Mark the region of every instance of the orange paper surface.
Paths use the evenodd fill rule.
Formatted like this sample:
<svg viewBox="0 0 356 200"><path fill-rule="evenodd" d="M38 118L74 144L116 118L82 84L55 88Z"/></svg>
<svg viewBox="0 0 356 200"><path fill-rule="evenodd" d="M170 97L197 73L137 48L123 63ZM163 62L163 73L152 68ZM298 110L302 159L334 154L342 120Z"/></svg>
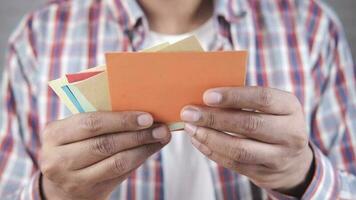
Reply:
<svg viewBox="0 0 356 200"><path fill-rule="evenodd" d="M113 111L130 111L135 110L148 112L152 114L157 122L170 123L180 121L180 111L187 104L203 105L202 96L205 90L216 87L235 86L240 86L244 85L245 79L245 71L247 51L232 51L230 52L180 52L130 53L110 53L106 54L106 58L111 102Z"/></svg>

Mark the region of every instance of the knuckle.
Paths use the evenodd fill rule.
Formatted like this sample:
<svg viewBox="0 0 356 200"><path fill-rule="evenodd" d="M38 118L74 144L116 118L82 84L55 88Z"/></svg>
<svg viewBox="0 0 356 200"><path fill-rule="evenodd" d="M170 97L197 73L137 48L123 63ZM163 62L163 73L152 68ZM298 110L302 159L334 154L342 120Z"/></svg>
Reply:
<svg viewBox="0 0 356 200"><path fill-rule="evenodd" d="M62 188L64 191L65 192L69 194L74 194L78 193L80 189L82 184L74 182L72 183L63 184Z"/></svg>
<svg viewBox="0 0 356 200"><path fill-rule="evenodd" d="M293 142L293 147L296 149L303 149L307 147L309 142L307 137L306 134L298 132L300 134L295 134L292 140Z"/></svg>
<svg viewBox="0 0 356 200"><path fill-rule="evenodd" d="M214 114L210 111L207 112L206 123L208 127L215 127L216 125L216 119Z"/></svg>
<svg viewBox="0 0 356 200"><path fill-rule="evenodd" d="M276 169L283 170L288 166L288 163L290 163L290 157L286 155L283 155L278 158L275 158L273 164L272 163L272 168Z"/></svg>
<svg viewBox="0 0 356 200"><path fill-rule="evenodd" d="M41 162L40 167L41 173L50 180L54 180L56 179L56 175L58 172L58 167L57 162L55 162L52 160L47 159L43 159Z"/></svg>
<svg viewBox="0 0 356 200"><path fill-rule="evenodd" d="M141 131L137 131L134 135L133 133L133 142L136 144L145 144L143 143L147 142L147 137L146 137L148 134L149 133L145 130L139 130Z"/></svg>
<svg viewBox="0 0 356 200"><path fill-rule="evenodd" d="M238 160L247 162L251 160L252 160L252 156L246 149L242 148L242 150L241 148L238 154L236 154L237 161Z"/></svg>
<svg viewBox="0 0 356 200"><path fill-rule="evenodd" d="M240 95L236 92L235 92L232 90L231 89L228 93L229 98L230 100L230 104L233 105L238 105L240 101Z"/></svg>
<svg viewBox="0 0 356 200"><path fill-rule="evenodd" d="M45 143L49 141L54 140L52 139L56 137L54 136L59 134L56 134L55 122L49 122L43 130L42 139L43 137L43 142Z"/></svg>
<svg viewBox="0 0 356 200"><path fill-rule="evenodd" d="M280 156L282 157L268 159L268 161L266 161L265 165L266 165L270 168L276 170L283 168L284 163L286 163L283 161L287 161L285 159L286 157L284 156Z"/></svg>
<svg viewBox="0 0 356 200"><path fill-rule="evenodd" d="M240 156L240 152L235 148L230 146L228 147L227 148L227 152L229 156L235 160L240 160L238 159Z"/></svg>
<svg viewBox="0 0 356 200"><path fill-rule="evenodd" d="M110 135L107 136L99 137L93 140L89 146L91 151L95 153L98 153L104 155L111 155L115 153L115 147L114 140L114 136Z"/></svg>
<svg viewBox="0 0 356 200"><path fill-rule="evenodd" d="M264 107L269 107L271 106L273 102L271 101L273 101L272 94L270 90L265 88L260 88L258 91L258 97L257 101L260 107L266 108Z"/></svg>
<svg viewBox="0 0 356 200"><path fill-rule="evenodd" d="M51 132L49 131L47 127L45 127L42 132L41 136L42 140L42 143L45 144L49 142L51 138L50 136Z"/></svg>
<svg viewBox="0 0 356 200"><path fill-rule="evenodd" d="M59 184L64 183L66 182L67 178L67 171L69 164L72 160L67 161L69 160L63 156L60 156L60 154L42 154L42 150L40 153L39 168L43 176L52 181ZM57 156L52 156L54 155L59 155Z"/></svg>
<svg viewBox="0 0 356 200"><path fill-rule="evenodd" d="M52 166L50 166L47 162L43 162L40 166L40 169L43 175L49 178L51 177L52 173L53 169L52 171Z"/></svg>
<svg viewBox="0 0 356 200"><path fill-rule="evenodd" d="M198 128L197 132L197 136L200 142L201 143L206 145L210 145L209 144L211 133L208 132L210 131L205 131L200 128Z"/></svg>
<svg viewBox="0 0 356 200"><path fill-rule="evenodd" d="M115 158L113 162L112 167L113 172L119 175L123 174L128 168L128 163L127 159L126 159L123 157L117 157L119 158Z"/></svg>
<svg viewBox="0 0 356 200"><path fill-rule="evenodd" d="M223 166L225 166L231 169L235 169L238 165L238 162L234 160L227 159L223 161Z"/></svg>
<svg viewBox="0 0 356 200"><path fill-rule="evenodd" d="M149 145L145 145L145 152L147 152L147 154L151 154L157 151L157 147L158 148L156 144L153 144Z"/></svg>
<svg viewBox="0 0 356 200"><path fill-rule="evenodd" d="M276 182L279 182L279 179L275 180L275 177L271 176L259 176L255 181L257 185L261 186L259 187L271 188L275 188Z"/></svg>
<svg viewBox="0 0 356 200"><path fill-rule="evenodd" d="M301 110L302 108L302 106L299 100L295 95L291 94L290 93L291 97L291 104L293 109L294 107L294 112L298 110Z"/></svg>
<svg viewBox="0 0 356 200"><path fill-rule="evenodd" d="M232 159L233 158L236 161L243 162L247 162L253 159L252 153L251 155L246 148L240 145L239 147L228 147L228 153Z"/></svg>
<svg viewBox="0 0 356 200"><path fill-rule="evenodd" d="M135 114L128 112L122 112L120 116L120 120L118 120L118 128L119 126L121 130L128 130L138 126L136 119L136 114Z"/></svg>
<svg viewBox="0 0 356 200"><path fill-rule="evenodd" d="M256 114L251 114L247 116L243 122L242 126L244 130L250 133L254 133L258 131L261 127L262 128L264 121L263 123L263 119L260 115Z"/></svg>
<svg viewBox="0 0 356 200"><path fill-rule="evenodd" d="M83 114L83 116L81 120L81 123L84 127L84 129L90 132L94 133L100 130L102 127L103 126L102 121L99 116L96 113L92 112L94 113L89 113Z"/></svg>

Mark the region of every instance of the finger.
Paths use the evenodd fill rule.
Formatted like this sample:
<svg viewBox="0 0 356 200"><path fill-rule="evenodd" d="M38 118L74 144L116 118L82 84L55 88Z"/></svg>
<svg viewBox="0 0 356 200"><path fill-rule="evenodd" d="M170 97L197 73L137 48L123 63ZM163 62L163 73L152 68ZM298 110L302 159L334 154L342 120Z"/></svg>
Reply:
<svg viewBox="0 0 356 200"><path fill-rule="evenodd" d="M150 127L153 123L153 119L151 115L147 113L134 111L136 112L94 112L78 114L63 120L57 121L47 126L45 133L45 139L58 145L66 144L109 133L113 133L127 131L132 131L141 130Z"/></svg>
<svg viewBox="0 0 356 200"><path fill-rule="evenodd" d="M76 170L84 168L111 156L119 152L147 144L160 142L163 143L170 139L170 133L168 127L164 125L160 125L154 128L146 129L134 132L127 132L110 134L99 136L75 143L72 143L67 145L61 146L63 154L70 155L70 158L67 158L68 167L73 170Z"/></svg>
<svg viewBox="0 0 356 200"><path fill-rule="evenodd" d="M218 88L207 90L204 94L203 98L205 103L210 106L224 108L247 109L251 109L261 111L266 113L284 115L290 114L294 112L301 107L299 101L295 96L290 93L276 89L261 87L226 87L224 88Z"/></svg>
<svg viewBox="0 0 356 200"><path fill-rule="evenodd" d="M273 170L263 165L259 165L240 163L237 161L227 158L219 153L209 151L207 147L192 139L192 143L200 152L206 156L211 160L224 167L240 174L247 176L252 182L261 187L266 188L279 188L275 185L284 185L286 184L279 181L281 176L281 171L277 170ZM281 170L284 171L286 170Z"/></svg>
<svg viewBox="0 0 356 200"><path fill-rule="evenodd" d="M249 176L253 176L254 175L258 172L263 170L264 167L260 165L242 163L235 160L231 159L212 151L206 146L197 141L195 138L192 138L191 142L199 151L211 160L215 161L217 164L222 166L226 168L237 172L243 175Z"/></svg>
<svg viewBox="0 0 356 200"><path fill-rule="evenodd" d="M93 186L98 192L109 192L109 194L105 195L104 193L103 196L105 196L109 195L112 191L113 190L108 190L108 188L112 188L112 189L116 187L121 183L127 179L137 168L130 170L129 172L119 177L112 179L97 183Z"/></svg>
<svg viewBox="0 0 356 200"><path fill-rule="evenodd" d="M181 116L182 120L188 123L191 123L200 126L226 132L237 133L241 135L258 140L270 143L275 143L284 144L288 142L288 137L289 135L287 131L292 131L300 129L300 134L303 130L299 127L292 127L288 122L292 120L292 116L288 116L270 115L262 113L251 112L239 110L225 109L207 107L187 106L183 110Z"/></svg>
<svg viewBox="0 0 356 200"><path fill-rule="evenodd" d="M80 191L83 186L81 185L86 185L84 186L88 188L92 188L96 193L93 195L99 195L101 200L102 199L108 199L112 190L116 187L122 182L127 179L130 175L135 169L134 169L119 177L100 182L89 182L86 177L81 176L80 177L78 173L72 172L65 175L67 175L62 182L56 184L60 185L61 189L65 192L73 194L79 193L77 192ZM98 196L92 196L91 200L92 199L97 199Z"/></svg>
<svg viewBox="0 0 356 200"><path fill-rule="evenodd" d="M148 157L155 153L159 150L166 144L158 143L149 144L132 149L126 151L120 152L102 161L83 169L78 170L78 176L82 177L86 177L89 182L100 182L111 179L123 176L125 174L141 165Z"/></svg>
<svg viewBox="0 0 356 200"><path fill-rule="evenodd" d="M204 145L212 151L222 155L230 159L240 163L251 164L272 165L275 163L273 158L279 157L281 151L279 147L274 145L263 143L257 141L235 137L212 129L201 127L195 126L190 124L186 124L185 131L198 141L199 143Z"/></svg>

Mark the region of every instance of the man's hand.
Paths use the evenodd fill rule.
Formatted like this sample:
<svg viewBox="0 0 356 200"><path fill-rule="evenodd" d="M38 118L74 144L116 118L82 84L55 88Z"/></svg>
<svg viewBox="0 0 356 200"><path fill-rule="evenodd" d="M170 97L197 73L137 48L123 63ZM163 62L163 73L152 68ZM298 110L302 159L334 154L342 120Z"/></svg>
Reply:
<svg viewBox="0 0 356 200"><path fill-rule="evenodd" d="M106 199L118 184L123 181L151 155L161 149L170 139L170 133L167 127L163 125L159 125L152 127L153 123L152 116L146 113L140 112L94 112L75 115L69 118L51 123L45 128L43 136L43 146L41 150L41 157L40 168L43 175L43 190L48 199Z"/></svg>
<svg viewBox="0 0 356 200"><path fill-rule="evenodd" d="M308 144L308 136L301 106L296 97L289 93L275 89L256 87L243 87L239 88L219 88L208 90L204 95L204 103L210 107L187 106L182 110L181 119L186 122L185 131L191 135L193 145L209 158L225 167L247 176L257 185L264 188L274 190L291 195L299 196L303 194L308 184L312 168L313 154Z"/></svg>

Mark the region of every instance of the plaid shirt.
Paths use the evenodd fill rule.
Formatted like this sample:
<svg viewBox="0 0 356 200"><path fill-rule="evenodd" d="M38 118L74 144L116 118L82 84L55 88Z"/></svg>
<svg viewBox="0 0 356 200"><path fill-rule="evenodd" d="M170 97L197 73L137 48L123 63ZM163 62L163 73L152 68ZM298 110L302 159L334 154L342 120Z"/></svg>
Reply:
<svg viewBox="0 0 356 200"><path fill-rule="evenodd" d="M298 97L303 107L315 159L315 171L314 176L303 197L305 199L355 199L356 183L356 93L355 85L356 72L342 28L334 13L319 0L217 0L214 13L215 25L218 33L215 43L211 45L210 50L247 49L250 54L247 73L247 85L256 85L277 88L291 92ZM104 63L104 52L109 51L136 51L145 47L145 37L148 31L147 19L135 0L57 0L26 16L9 41L8 55L1 86L0 112L0 197L11 199L40 199L38 160L40 145L41 131L48 122L66 117L71 114L48 87L48 82L65 74L75 72ZM111 199L164 199L164 180L162 168L161 155L158 153L149 159L112 193ZM211 175L214 181L216 199L228 199L291 198L280 194L259 188L251 183L247 178L211 162Z"/></svg>

